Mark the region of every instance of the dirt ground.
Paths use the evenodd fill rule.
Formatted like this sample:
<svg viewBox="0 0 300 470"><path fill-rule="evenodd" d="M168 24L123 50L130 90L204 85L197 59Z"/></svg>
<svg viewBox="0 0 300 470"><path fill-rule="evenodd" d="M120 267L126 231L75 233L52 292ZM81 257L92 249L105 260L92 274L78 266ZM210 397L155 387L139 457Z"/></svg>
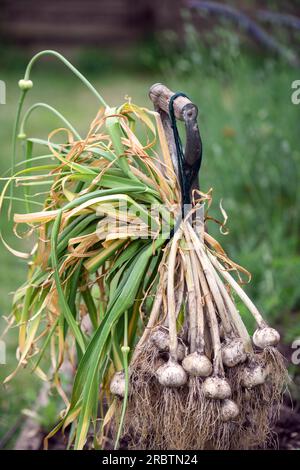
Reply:
<svg viewBox="0 0 300 470"><path fill-rule="evenodd" d="M269 449L278 450L300 450L300 406L293 406L290 397L287 396L281 408L280 416L274 431L274 437L272 445ZM43 441L46 434L36 423L29 420L24 427L16 445L15 449L30 450L38 450L43 449ZM66 448L67 436L63 437L59 432L49 442L49 450L62 450Z"/></svg>

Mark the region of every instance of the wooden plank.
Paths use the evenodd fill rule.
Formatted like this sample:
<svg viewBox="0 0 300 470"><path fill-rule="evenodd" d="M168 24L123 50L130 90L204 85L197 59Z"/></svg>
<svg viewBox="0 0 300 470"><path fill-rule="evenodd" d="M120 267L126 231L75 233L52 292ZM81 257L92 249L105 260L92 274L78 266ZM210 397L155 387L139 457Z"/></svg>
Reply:
<svg viewBox="0 0 300 470"><path fill-rule="evenodd" d="M0 19L1 29L1 36L18 43L35 44L39 43L50 44L68 43L78 45L82 43L87 44L110 43L114 44L121 41L128 42L141 38L152 29L153 11L157 0L154 0L154 6L150 0L140 0L136 3L132 0L70 0L66 2L62 0L52 0L48 2L37 0L16 1L2 0L2 6Z"/></svg>
<svg viewBox="0 0 300 470"><path fill-rule="evenodd" d="M19 3L15 1L10 2L6 6L2 7L2 14L8 14L25 16L53 14L57 16L61 14L67 15L80 14L90 14L91 18L94 13L125 15L131 10L137 13L143 9L138 2L135 8L129 10L126 0L102 1L104 0L94 2L90 0L83 1L83 0L78 1L72 0L66 2L54 0L51 2L38 2L35 0L28 0L25 2Z"/></svg>
<svg viewBox="0 0 300 470"><path fill-rule="evenodd" d="M72 37L80 39L80 38L88 36L112 36L112 24L103 24L100 28L98 24L95 25L88 22L84 23L67 25L63 24L57 24L53 27L52 23L44 24L39 23L34 25L28 22L17 22L14 24L6 24L1 30L6 34L12 34L18 37L34 37L38 36L42 37L49 36ZM125 25L119 25L114 30L113 34L119 36L126 35L131 33Z"/></svg>

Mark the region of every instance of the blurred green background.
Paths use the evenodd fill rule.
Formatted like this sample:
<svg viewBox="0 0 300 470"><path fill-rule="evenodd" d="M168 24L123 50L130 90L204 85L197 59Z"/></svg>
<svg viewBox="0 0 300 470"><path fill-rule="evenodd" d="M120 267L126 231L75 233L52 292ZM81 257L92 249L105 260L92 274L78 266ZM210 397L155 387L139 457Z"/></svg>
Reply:
<svg viewBox="0 0 300 470"><path fill-rule="evenodd" d="M300 69L284 57L279 57L256 45L230 22L214 18L212 27L200 29L195 22L195 14L184 8L180 10L181 32L166 30L126 47L122 54L89 45L69 52L73 62L90 80L110 105L119 105L128 94L136 104L152 107L148 97L149 86L157 81L164 82L170 89L183 91L199 106L199 124L204 146L204 154L199 183L203 192L213 188L212 214L220 219L220 199L229 217L229 234L223 237L211 221L208 228L219 240L231 258L252 272L252 281L245 289L272 324L278 327L287 346L300 334L300 252L299 239L300 217L299 205L300 199L299 179L300 173L300 105L291 104L292 82L300 78ZM48 59L34 68L32 78L35 86L28 96L28 105L41 100L58 108L84 135L97 111L97 104L92 96L62 65ZM26 64L37 47L22 48L12 44L5 44L0 51L1 62L0 79L5 81L7 89L6 105L0 105L0 169L2 177L10 167L12 132L18 97L17 81L21 78ZM9 385L1 389L0 406L0 444L6 447L12 446L23 418L21 412L34 406L40 382L25 369L19 373ZM11 293L24 281L26 274L26 263L11 254L0 244L0 314L5 317L10 313ZM46 138L50 131L61 125L44 109L32 115L27 135ZM5 338L7 346L7 365L0 365L0 379L5 378L16 366L17 330L13 327ZM288 33L285 28L276 27L269 32L291 50L298 50L300 32ZM1 212L1 230L7 242L19 249L24 247L13 235L6 221L6 211ZM50 427L57 418L57 409L45 410L45 419ZM268 2L268 7L277 11L278 2ZM4 318L0 326L3 331L6 323Z"/></svg>

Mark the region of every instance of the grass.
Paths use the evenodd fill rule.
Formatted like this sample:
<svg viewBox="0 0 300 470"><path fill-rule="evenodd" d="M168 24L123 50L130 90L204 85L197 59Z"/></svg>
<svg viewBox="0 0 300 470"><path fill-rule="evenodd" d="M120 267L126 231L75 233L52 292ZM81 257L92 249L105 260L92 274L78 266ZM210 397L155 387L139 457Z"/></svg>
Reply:
<svg viewBox="0 0 300 470"><path fill-rule="evenodd" d="M297 125L300 108L292 104L290 98L292 81L298 78L296 72L281 64L257 65L250 61L241 63L226 74L217 75L201 67L192 69L192 74L184 75L180 70L158 79L166 82L171 89L185 91L199 106L199 122L204 144L204 158L200 183L204 191L214 186L214 214L219 217L218 204L221 197L229 219L230 234L222 238L222 244L232 258L252 272L253 281L246 289L270 322L279 325L288 342L300 334L298 278L300 274L300 262L298 237L300 217L297 210L299 203L299 171L300 155ZM54 74L44 74L39 70L33 74L33 81L40 84L30 92L30 102L45 100L61 110L67 110L66 117L83 133L98 109L94 97L84 90L76 80L59 68ZM38 383L26 369L1 392L1 402L0 437L13 426L23 408L33 406ZM136 104L150 104L146 96L150 85L156 81L156 77L112 74L92 81L111 105L121 103L125 94L132 95ZM7 104L0 108L1 173L9 167L11 134L18 93L15 84L20 77L15 74L2 72L1 79L7 82ZM25 277L26 265L11 255L1 245L0 292L0 311L3 316L9 312L11 298L8 294L21 284ZM32 116L31 127L37 134L46 136L47 129L58 127L58 123L46 110ZM4 378L16 365L15 350L17 339L13 329L7 339L7 365L0 368L0 379ZM10 236L6 236L9 241L14 239Z"/></svg>

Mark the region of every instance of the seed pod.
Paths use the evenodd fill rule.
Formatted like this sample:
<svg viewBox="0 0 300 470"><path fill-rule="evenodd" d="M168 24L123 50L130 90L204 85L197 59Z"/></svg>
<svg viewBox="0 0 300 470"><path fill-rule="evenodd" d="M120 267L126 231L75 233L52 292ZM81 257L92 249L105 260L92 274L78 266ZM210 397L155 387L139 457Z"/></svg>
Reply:
<svg viewBox="0 0 300 470"><path fill-rule="evenodd" d="M203 354L199 354L197 351L188 355L184 358L182 362L182 366L189 375L197 377L208 377L212 372L212 365L210 360Z"/></svg>
<svg viewBox="0 0 300 470"><path fill-rule="evenodd" d="M187 375L185 371L182 366L170 359L167 363L157 369L156 373L158 380L160 384L166 387L175 387L175 388L183 386L187 381Z"/></svg>
<svg viewBox="0 0 300 470"><path fill-rule="evenodd" d="M160 329L158 329L152 334L151 339L153 343L158 349L161 352L169 352L169 335L167 331ZM179 340L177 348L177 357L178 361L182 361L185 356L185 347Z"/></svg>
<svg viewBox="0 0 300 470"><path fill-rule="evenodd" d="M268 374L268 370L266 367L262 367L259 363L253 367L245 367L243 373L241 384L245 387L249 389L250 389L256 386L261 385L264 383L266 378Z"/></svg>
<svg viewBox="0 0 300 470"><path fill-rule="evenodd" d="M230 397L231 395L231 388L227 380L223 378L218 377L214 376L216 377L208 377L203 383L203 391L204 395L208 398L217 399L225 399Z"/></svg>
<svg viewBox="0 0 300 470"><path fill-rule="evenodd" d="M20 89L23 90L28 90L32 88L33 84L34 83L30 80L20 79L22 80L19 80L18 84Z"/></svg>
<svg viewBox="0 0 300 470"><path fill-rule="evenodd" d="M26 135L25 133L19 133L17 137L19 140L25 140L27 136Z"/></svg>
<svg viewBox="0 0 300 470"><path fill-rule="evenodd" d="M110 390L111 394L115 395L121 398L124 398L125 394L125 376L124 371L119 371L114 374L114 375L110 383Z"/></svg>
<svg viewBox="0 0 300 470"><path fill-rule="evenodd" d="M244 362L245 361L247 356L246 355L242 341L240 339L236 338L237 339L230 340L223 345L222 346L222 359L225 366L229 367L233 367L240 363Z"/></svg>
<svg viewBox="0 0 300 470"><path fill-rule="evenodd" d="M221 417L223 422L227 422L235 419L239 414L239 409L236 403L230 399L226 399L222 402L221 407Z"/></svg>
<svg viewBox="0 0 300 470"><path fill-rule="evenodd" d="M280 336L277 330L274 329L269 327L264 327L264 328L256 330L253 336L253 341L256 346L262 349L263 349L270 346L275 346L279 343L280 339Z"/></svg>

